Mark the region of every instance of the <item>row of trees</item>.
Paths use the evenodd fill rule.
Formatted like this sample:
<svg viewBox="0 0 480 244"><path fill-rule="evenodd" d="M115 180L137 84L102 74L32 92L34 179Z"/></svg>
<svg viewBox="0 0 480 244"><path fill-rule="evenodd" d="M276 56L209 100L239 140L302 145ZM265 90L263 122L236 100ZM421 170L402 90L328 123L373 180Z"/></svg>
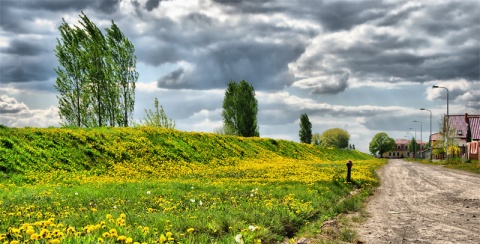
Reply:
<svg viewBox="0 0 480 244"><path fill-rule="evenodd" d="M350 148L354 149L354 145L349 145L350 136L348 132L344 130L339 128L335 128L324 131L321 135L317 133L312 134L312 125L307 114L303 113L300 117L300 127L299 134L300 142L303 143L311 144L328 147L345 148Z"/></svg>
<svg viewBox="0 0 480 244"><path fill-rule="evenodd" d="M57 44L55 50L60 66L54 69L58 77L54 86L59 93L59 115L63 120L65 126L92 127L101 126L128 126L131 122L135 99L135 84L138 78L138 73L136 69L136 59L134 46L113 21L110 27L106 29L106 35L82 12L80 16L79 25L71 26L62 19L62 23L59 27L61 38L57 40Z"/></svg>
<svg viewBox="0 0 480 244"><path fill-rule="evenodd" d="M105 29L106 35L82 12L80 16L79 25L70 26L63 18L59 29L61 37L57 41L55 52L60 65L55 70L57 76L55 87L59 93L57 97L59 101L59 114L65 126L89 127L112 126L128 126L133 123L132 119L135 97L135 84L138 78L138 73L136 69L136 59L134 46L113 21L110 27ZM259 128L257 123L258 103L255 97L255 90L251 84L243 80L239 82L230 81L226 90L222 108L223 126L220 133L249 137L259 136ZM305 143L342 148L347 148L350 135L346 131L336 128L325 131L321 136L317 134L312 136L312 126L306 113L300 116L300 141ZM154 110L146 110L146 116L143 125L168 128L175 128L175 122L167 117L155 97Z"/></svg>

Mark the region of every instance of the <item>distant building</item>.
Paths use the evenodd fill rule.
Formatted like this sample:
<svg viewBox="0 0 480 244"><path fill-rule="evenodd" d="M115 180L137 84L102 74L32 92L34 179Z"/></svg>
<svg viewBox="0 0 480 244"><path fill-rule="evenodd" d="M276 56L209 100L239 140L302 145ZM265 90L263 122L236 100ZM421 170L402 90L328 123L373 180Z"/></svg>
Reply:
<svg viewBox="0 0 480 244"><path fill-rule="evenodd" d="M389 158L398 158L413 157L413 153L408 152L408 145L410 144L411 140L405 139L395 139L396 149L392 151L386 152L382 154L382 157ZM416 140L417 144L423 149L424 148L426 143L420 140ZM418 157L421 155L420 148L419 149L416 157Z"/></svg>

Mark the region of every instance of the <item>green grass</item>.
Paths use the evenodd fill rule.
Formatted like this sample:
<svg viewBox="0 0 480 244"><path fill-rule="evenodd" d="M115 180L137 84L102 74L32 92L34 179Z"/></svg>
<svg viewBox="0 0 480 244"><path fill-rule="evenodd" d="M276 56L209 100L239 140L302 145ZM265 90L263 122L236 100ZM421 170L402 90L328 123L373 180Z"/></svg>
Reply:
<svg viewBox="0 0 480 244"><path fill-rule="evenodd" d="M122 236L141 243L234 243L240 234L245 243L278 243L286 237L290 238L309 230L314 231L315 227L339 214L359 210L370 189L378 184L374 170L386 162L354 150L344 150L323 148L281 140L257 138L246 138L148 128L44 129L27 128L19 129L0 127L0 241L11 240L23 241L37 238L40 244L58 239L63 243L128 243ZM349 160L355 161L352 176L354 183L344 183L345 163ZM340 234L343 240L353 239L352 233L345 231ZM108 237L111 230L116 230L118 237ZM349 194L356 189L361 189L357 195Z"/></svg>

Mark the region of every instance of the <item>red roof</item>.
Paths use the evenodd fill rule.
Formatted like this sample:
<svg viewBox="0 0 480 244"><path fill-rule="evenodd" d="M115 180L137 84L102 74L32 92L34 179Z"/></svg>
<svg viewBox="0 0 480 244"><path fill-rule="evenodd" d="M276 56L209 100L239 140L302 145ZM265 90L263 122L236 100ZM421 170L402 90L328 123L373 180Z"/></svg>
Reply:
<svg viewBox="0 0 480 244"><path fill-rule="evenodd" d="M401 144L407 145L411 142L411 138L410 140L406 139L396 139L395 142L396 145L403 145ZM416 140L417 144L426 144L426 142L422 142L421 140Z"/></svg>
<svg viewBox="0 0 480 244"><path fill-rule="evenodd" d="M455 136L461 138L466 138L468 128L466 120L466 116L469 119L472 136L472 140L480 140L480 115L470 115L466 114L464 115L449 115L449 126L451 130L454 129Z"/></svg>
<svg viewBox="0 0 480 244"><path fill-rule="evenodd" d="M480 116L476 117L469 117L470 123L471 132L472 136L472 140L480 140Z"/></svg>

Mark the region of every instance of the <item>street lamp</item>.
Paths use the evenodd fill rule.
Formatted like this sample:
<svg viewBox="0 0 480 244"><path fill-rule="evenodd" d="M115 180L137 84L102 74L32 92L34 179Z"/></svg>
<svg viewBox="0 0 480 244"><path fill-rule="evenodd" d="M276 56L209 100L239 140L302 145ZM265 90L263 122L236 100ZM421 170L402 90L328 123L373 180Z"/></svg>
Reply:
<svg viewBox="0 0 480 244"><path fill-rule="evenodd" d="M423 141L422 136L423 131L422 128L422 122L415 120L412 122L416 122L420 123L421 127L421 133L420 131L421 135L420 133L421 137L421 142L420 147L421 153L420 155L422 159L423 157L423 149L422 145Z"/></svg>
<svg viewBox="0 0 480 244"><path fill-rule="evenodd" d="M417 142L416 138L417 140L416 134L417 136L416 131L416 129L414 128L409 128L410 130L414 130L415 131L415 135L414 139L415 137L414 141L415 139L415 144L413 149L414 153L414 158L416 158L416 140Z"/></svg>
<svg viewBox="0 0 480 244"><path fill-rule="evenodd" d="M430 153L430 161L432 161L432 158L433 150L431 138L432 134L432 114L431 110L423 108L420 108L420 110L425 110L430 112L430 132L429 137Z"/></svg>
<svg viewBox="0 0 480 244"><path fill-rule="evenodd" d="M446 132L445 136L446 144L445 146L446 150L446 159L448 162L448 146L449 128L449 92L448 88L435 85L431 87L434 88L442 88L447 90L447 113Z"/></svg>

